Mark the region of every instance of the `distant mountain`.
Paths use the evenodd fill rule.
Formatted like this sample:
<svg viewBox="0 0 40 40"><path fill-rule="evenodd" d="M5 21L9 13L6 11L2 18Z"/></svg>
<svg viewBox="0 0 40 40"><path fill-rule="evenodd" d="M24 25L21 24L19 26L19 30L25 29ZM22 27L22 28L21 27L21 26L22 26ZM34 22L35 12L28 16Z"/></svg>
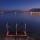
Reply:
<svg viewBox="0 0 40 40"><path fill-rule="evenodd" d="M30 11L35 12L40 12L40 8L34 8L30 9Z"/></svg>

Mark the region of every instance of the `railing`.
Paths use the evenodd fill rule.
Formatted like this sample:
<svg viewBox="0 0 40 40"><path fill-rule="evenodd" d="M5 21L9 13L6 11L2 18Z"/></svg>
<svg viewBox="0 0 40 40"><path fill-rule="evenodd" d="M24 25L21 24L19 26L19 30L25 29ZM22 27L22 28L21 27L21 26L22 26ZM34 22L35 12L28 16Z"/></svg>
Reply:
<svg viewBox="0 0 40 40"><path fill-rule="evenodd" d="M19 24L16 24L16 35L12 35L8 35L9 31L8 30L8 23L6 24L7 28L7 34L6 39L9 40L9 39L12 40L26 40L27 39L26 30L26 23L25 26L24 35L17 35L18 34L17 31L17 25ZM21 29L20 28L20 30L21 30Z"/></svg>
<svg viewBox="0 0 40 40"><path fill-rule="evenodd" d="M25 35L17 35L18 34L17 31L18 24L16 24L16 35L12 35L8 35L8 27L7 28L7 35L5 39L10 40L34 40L34 39L29 37L26 32L26 23L24 27L25 27L24 34ZM8 22L6 25L7 26L8 26ZM20 28L20 30L21 30L21 29Z"/></svg>
<svg viewBox="0 0 40 40"><path fill-rule="evenodd" d="M16 25L16 35L12 35L8 35L9 31L8 30L8 25L6 25L7 27L7 36L27 36L26 33L26 23L25 25L25 29L23 33L25 34L23 35L17 35L18 34L17 31L17 23ZM20 28L20 30L21 30L21 29Z"/></svg>

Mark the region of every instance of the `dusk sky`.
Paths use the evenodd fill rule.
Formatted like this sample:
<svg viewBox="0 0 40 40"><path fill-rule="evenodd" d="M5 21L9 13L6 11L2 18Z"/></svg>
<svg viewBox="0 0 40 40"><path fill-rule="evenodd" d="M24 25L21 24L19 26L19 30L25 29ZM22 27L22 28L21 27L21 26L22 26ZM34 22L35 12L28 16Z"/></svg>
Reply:
<svg viewBox="0 0 40 40"><path fill-rule="evenodd" d="M26 10L32 8L40 8L40 0L0 0L0 9L8 9L6 8L10 9L14 9L17 10L15 9Z"/></svg>

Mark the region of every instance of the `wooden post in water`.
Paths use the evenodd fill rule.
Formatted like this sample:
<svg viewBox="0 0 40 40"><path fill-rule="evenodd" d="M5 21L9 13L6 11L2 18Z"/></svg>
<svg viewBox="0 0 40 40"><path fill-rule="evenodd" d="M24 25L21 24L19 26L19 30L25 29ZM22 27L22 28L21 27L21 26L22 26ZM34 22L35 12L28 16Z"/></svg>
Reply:
<svg viewBox="0 0 40 40"><path fill-rule="evenodd" d="M8 22L6 25L7 31L7 36L8 34Z"/></svg>
<svg viewBox="0 0 40 40"><path fill-rule="evenodd" d="M25 31L24 32L26 37L26 23L25 25Z"/></svg>
<svg viewBox="0 0 40 40"><path fill-rule="evenodd" d="M17 34L17 23L16 25L16 36Z"/></svg>

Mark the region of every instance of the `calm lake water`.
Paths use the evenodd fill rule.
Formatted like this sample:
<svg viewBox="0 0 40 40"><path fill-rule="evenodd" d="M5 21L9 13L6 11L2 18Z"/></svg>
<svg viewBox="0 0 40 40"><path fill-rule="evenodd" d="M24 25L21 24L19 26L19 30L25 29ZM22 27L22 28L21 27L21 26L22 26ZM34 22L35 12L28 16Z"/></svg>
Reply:
<svg viewBox="0 0 40 40"><path fill-rule="evenodd" d="M18 25L27 24L27 25L26 29L27 28L26 32L28 30L30 32L35 33L39 35L40 35L40 16L33 16L27 15L23 13L17 13L16 15L13 13L6 13L8 14L0 15L0 34L2 30L3 33L5 29L6 32L6 24L8 21L8 24L12 30L13 32L13 29L15 33L15 30L16 32L15 27L16 22ZM19 26L19 28L20 28L20 27ZM23 26L23 28L24 28L24 27Z"/></svg>

